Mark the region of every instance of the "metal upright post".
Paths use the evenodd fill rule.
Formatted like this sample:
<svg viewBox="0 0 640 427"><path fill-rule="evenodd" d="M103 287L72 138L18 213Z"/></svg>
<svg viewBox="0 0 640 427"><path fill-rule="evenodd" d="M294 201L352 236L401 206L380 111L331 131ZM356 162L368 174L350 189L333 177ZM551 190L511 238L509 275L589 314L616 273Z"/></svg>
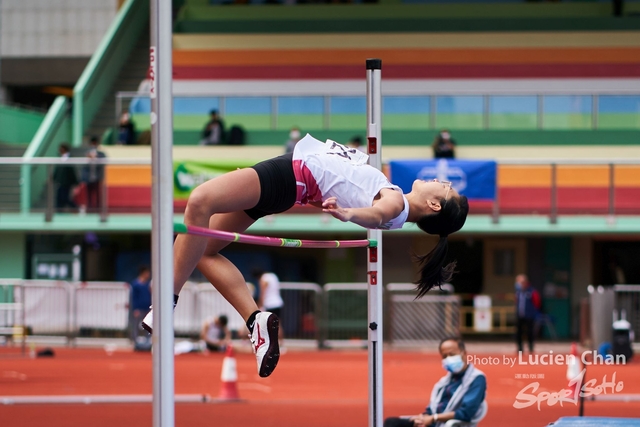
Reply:
<svg viewBox="0 0 640 427"><path fill-rule="evenodd" d="M103 178L100 182L98 190L98 200L99 202L98 207L100 214L99 214L101 222L106 222L108 217L108 192L107 181L104 175L105 166L102 165L103 174Z"/></svg>
<svg viewBox="0 0 640 427"><path fill-rule="evenodd" d="M616 188L615 179L615 171L616 165L613 163L609 163L608 167L609 169L609 191L608 214L606 219L607 225L613 225L616 223L616 219L615 198L615 192Z"/></svg>
<svg viewBox="0 0 640 427"><path fill-rule="evenodd" d="M54 166L50 165L46 165L47 171L47 201L45 211L45 222L51 222L53 218L55 202L54 201L54 185L53 176Z"/></svg>
<svg viewBox="0 0 640 427"><path fill-rule="evenodd" d="M615 164L610 162L609 167L609 195L608 212L609 218L607 219L611 222L614 221L615 211Z"/></svg>
<svg viewBox="0 0 640 427"><path fill-rule="evenodd" d="M150 45L150 76L151 84L150 95L152 108L150 117L152 145L152 253L153 299L154 314L153 319L153 427L173 427L175 422L174 375L173 287L173 194L172 151L173 140L172 127L172 17L171 2L164 0L151 0Z"/></svg>
<svg viewBox="0 0 640 427"><path fill-rule="evenodd" d="M369 410L369 427L381 427L383 423L383 387L382 368L383 350L382 304L383 298L382 265L382 230L367 230L368 238L376 241L377 245L368 249L369 253L367 262L368 270L368 334L369 390L368 406ZM381 150L381 59L366 59L367 91L367 151L369 155L369 165L382 170Z"/></svg>
<svg viewBox="0 0 640 427"><path fill-rule="evenodd" d="M500 220L500 203L499 190L498 179L496 179L495 188L495 193L492 208L492 223L494 224L498 224Z"/></svg>

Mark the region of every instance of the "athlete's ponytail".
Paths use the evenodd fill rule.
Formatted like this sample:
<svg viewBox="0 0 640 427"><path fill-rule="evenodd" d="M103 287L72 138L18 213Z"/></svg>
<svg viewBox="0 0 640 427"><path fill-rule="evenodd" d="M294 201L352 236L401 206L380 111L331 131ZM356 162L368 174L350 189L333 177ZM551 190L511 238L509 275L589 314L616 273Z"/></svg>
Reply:
<svg viewBox="0 0 640 427"><path fill-rule="evenodd" d="M436 213L423 216L416 223L420 229L428 233L440 236L438 243L427 255L415 255L420 265L420 278L415 282L418 293L417 298L424 296L433 286L439 286L444 283L450 281L455 271L456 261L444 265L448 249L448 235L461 229L465 222L469 210L468 201L464 195L457 198L451 198L445 202L444 198L440 201L442 208Z"/></svg>

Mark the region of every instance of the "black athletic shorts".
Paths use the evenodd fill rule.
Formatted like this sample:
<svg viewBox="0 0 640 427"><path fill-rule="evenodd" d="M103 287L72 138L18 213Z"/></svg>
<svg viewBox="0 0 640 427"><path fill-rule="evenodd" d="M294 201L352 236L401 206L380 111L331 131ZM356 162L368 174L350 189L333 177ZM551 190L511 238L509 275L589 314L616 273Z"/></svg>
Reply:
<svg viewBox="0 0 640 427"><path fill-rule="evenodd" d="M293 171L292 160L292 152L261 162L252 167L258 174L260 185L260 197L257 205L254 207L245 211L249 217L256 220L267 215L283 212L290 208L295 204L297 193L296 179Z"/></svg>

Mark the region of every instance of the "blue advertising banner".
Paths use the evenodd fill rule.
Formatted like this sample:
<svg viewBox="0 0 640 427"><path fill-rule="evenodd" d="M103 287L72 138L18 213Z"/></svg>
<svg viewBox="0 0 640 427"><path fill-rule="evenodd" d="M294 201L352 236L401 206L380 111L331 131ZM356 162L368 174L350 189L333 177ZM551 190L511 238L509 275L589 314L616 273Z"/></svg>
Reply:
<svg viewBox="0 0 640 427"><path fill-rule="evenodd" d="M427 180L437 179L441 181L451 181L453 188L471 200L494 200L496 195L496 173L497 167L495 161L487 161L439 159L435 160L394 160L389 162L390 168L391 182L401 187L404 193L410 192L413 183L416 179Z"/></svg>

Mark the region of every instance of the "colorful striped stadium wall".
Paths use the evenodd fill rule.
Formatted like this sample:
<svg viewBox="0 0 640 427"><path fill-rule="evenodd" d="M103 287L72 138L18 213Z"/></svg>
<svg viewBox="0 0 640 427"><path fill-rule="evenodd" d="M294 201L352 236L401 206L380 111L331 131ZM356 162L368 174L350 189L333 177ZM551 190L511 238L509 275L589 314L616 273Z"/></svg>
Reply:
<svg viewBox="0 0 640 427"><path fill-rule="evenodd" d="M220 109L227 126L238 125L246 128L250 144L282 145L292 125L321 138L345 142L355 134L363 134L366 109L364 94L319 93L318 86L338 82L362 85L364 59L371 57L383 58L383 82L405 82L409 90L392 94L383 87L383 137L385 144L427 146L435 130L449 127L460 145L552 145L639 144L640 136L640 21L630 16L612 18L610 2L389 5L306 5L298 7L267 5L240 7L211 6L209 0L185 0L176 20L174 31L174 92L190 96L176 96L174 104L174 144L197 144L210 109ZM548 213L551 207L551 166L498 166L499 207L502 213ZM607 213L609 197L608 170L606 166L558 166L557 173L558 210L562 213ZM110 209L149 209L151 172L145 167L109 166L107 176ZM486 98L479 93L411 93L412 84L430 80L454 87L458 82L521 82L526 88L516 93L493 93ZM617 166L615 172L615 209L618 214L640 211L640 167ZM306 86L312 94L248 94L236 96L218 94L209 88L246 83ZM149 127L150 102L142 97L133 100L131 109L139 131ZM586 81L587 90L574 94L544 93L548 82L560 83ZM633 82L628 92L600 92L591 97L588 85L592 82ZM626 14L640 12L639 2L626 2ZM492 206L476 202L474 212L489 212ZM184 202L176 202L176 210L184 208Z"/></svg>
<svg viewBox="0 0 640 427"><path fill-rule="evenodd" d="M500 212L504 214L548 214L551 208L552 174L550 165L535 166L515 165L498 165L498 195ZM558 165L556 175L558 213L569 214L607 214L609 209L609 166ZM112 165L106 168L106 178L108 193L109 212L149 212L151 208L151 166L134 166ZM615 214L640 214L640 166L616 165L614 175ZM491 203L471 201L471 209L473 213L490 213L492 209ZM187 201L176 201L174 205L177 212L183 211ZM309 211L318 212L314 209Z"/></svg>
<svg viewBox="0 0 640 427"><path fill-rule="evenodd" d="M208 5L204 0L185 1L176 22L174 33L174 91L198 96L176 97L174 109L175 144L196 144L211 109L221 109L227 126L239 125L249 132L249 143L281 144L284 133L295 125L308 132L320 131L361 131L366 109L364 96L260 96L217 96L206 89L208 83L249 81L307 83L311 87L330 81L362 81L364 59L371 57L383 58L383 80L412 82L429 80L520 81L534 93L494 94L487 99L477 94L385 94L383 101L383 127L389 131L427 131L443 128L472 131L495 130L539 131L546 130L591 131L597 129L634 131L636 139L640 132L640 87L633 93L600 93L595 100L588 94L551 94L536 96L537 91L544 93L545 81L596 79L603 82L640 78L640 21L632 17L610 18L610 4L594 3L572 4L491 4L361 5L345 5L335 8L308 5L290 8L265 5L253 7L229 8ZM148 129L149 100L135 99L131 106L138 129ZM640 11L640 2L627 4L628 13Z"/></svg>

